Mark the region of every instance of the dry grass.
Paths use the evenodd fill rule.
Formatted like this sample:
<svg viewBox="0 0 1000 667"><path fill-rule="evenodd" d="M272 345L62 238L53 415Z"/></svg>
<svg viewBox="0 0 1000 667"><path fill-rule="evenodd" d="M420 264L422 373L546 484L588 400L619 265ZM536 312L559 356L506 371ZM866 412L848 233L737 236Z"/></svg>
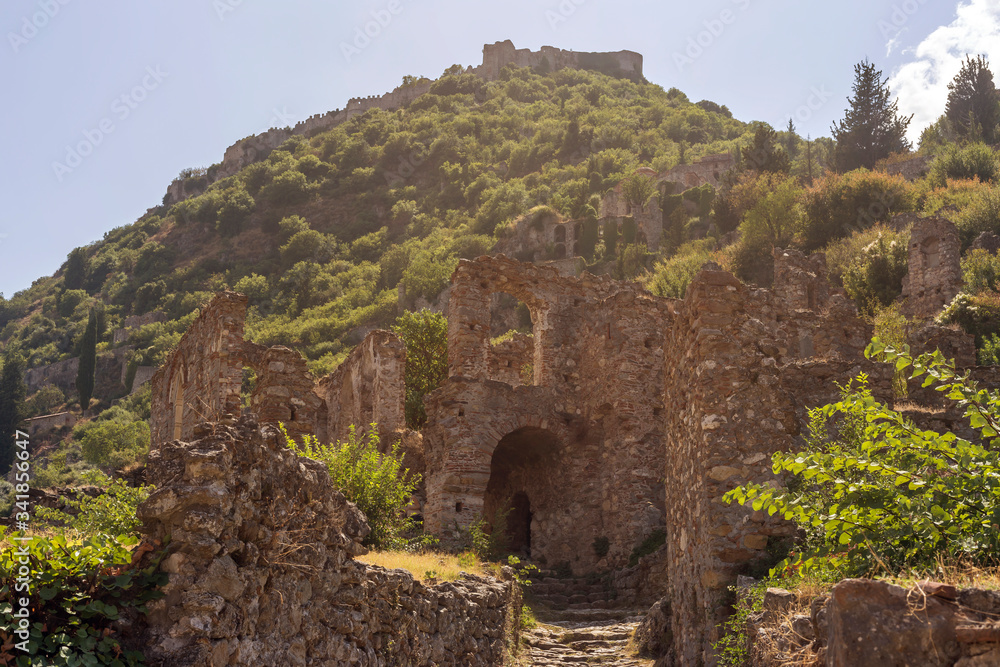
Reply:
<svg viewBox="0 0 1000 667"><path fill-rule="evenodd" d="M461 571L483 576L493 576L497 574L493 565L479 561L473 553L467 552L458 555L437 552L412 553L401 551L383 551L381 552L372 552L356 558L356 560L390 569L403 569L408 571L418 580L424 582L431 580L438 582L458 580Z"/></svg>

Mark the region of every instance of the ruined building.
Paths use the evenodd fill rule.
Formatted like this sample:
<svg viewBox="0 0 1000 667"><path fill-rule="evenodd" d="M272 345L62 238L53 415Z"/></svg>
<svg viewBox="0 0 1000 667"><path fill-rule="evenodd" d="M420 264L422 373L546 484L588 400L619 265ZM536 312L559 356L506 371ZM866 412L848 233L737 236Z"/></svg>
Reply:
<svg viewBox="0 0 1000 667"><path fill-rule="evenodd" d="M943 218L930 217L917 220L913 226L908 248L908 261L909 271L903 282L903 313L909 317L922 320L933 318L960 292L964 283L961 265L961 244L955 224Z"/></svg>
<svg viewBox="0 0 1000 667"><path fill-rule="evenodd" d="M371 332L334 373L316 381L300 354L284 346L266 347L244 340L246 297L232 292L222 292L205 307L174 350L153 377L151 431L153 447L175 439L189 440L199 423L220 421L224 416L243 413L241 390L244 378L252 371L256 383L248 398L247 410L267 424L283 423L291 436L315 435L325 442L345 438L351 424L363 431L373 422L378 423L382 435L394 437L404 429L404 386L405 348L395 335L382 331Z"/></svg>
<svg viewBox="0 0 1000 667"><path fill-rule="evenodd" d="M739 573L768 558L768 549L794 533L791 525L743 507L722 503L721 496L741 483L772 481L771 454L800 447L809 408L836 400L841 384L865 370L875 396L891 397L891 370L866 361L862 353L872 334L844 294L828 285L824 256L776 250L773 290L754 289L711 264L701 269L682 301L655 297L636 285L585 274L579 278L500 256L461 261L453 276L448 314L448 380L425 398L428 420L422 434L425 527L447 543L461 540L474 522L508 508L506 531L511 548L551 567L564 566L579 574L622 568L635 546L657 530L666 532L666 544L637 585L664 597L669 609L676 664L711 663L711 646L725 611L727 588ZM390 333L372 332L335 373L316 382L301 357L287 348L258 346L243 339L244 297L224 292L207 306L153 380L153 450L209 433L200 422L217 422L245 410L266 423L283 422L292 433L314 433L326 441L343 436L348 426L376 422L391 437L403 430L403 347ZM501 295L521 301L530 313L531 333L495 339L495 307ZM971 341L964 333L927 326L911 335L915 347L954 351L970 364ZM910 285L931 286L942 262L911 263ZM256 371L256 385L240 403L244 367ZM915 240L932 237L925 231L915 231ZM928 412L924 419L949 418Z"/></svg>

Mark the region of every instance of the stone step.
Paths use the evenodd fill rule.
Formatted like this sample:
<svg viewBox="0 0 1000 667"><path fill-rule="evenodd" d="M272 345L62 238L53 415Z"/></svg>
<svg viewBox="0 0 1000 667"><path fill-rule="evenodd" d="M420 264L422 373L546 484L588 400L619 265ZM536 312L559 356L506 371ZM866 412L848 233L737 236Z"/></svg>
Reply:
<svg viewBox="0 0 1000 667"><path fill-rule="evenodd" d="M570 609L556 610L539 608L532 610L539 621L558 624L567 623L590 623L597 624L608 621L625 621L630 618L642 617L643 612L639 610L598 608L584 609Z"/></svg>
<svg viewBox="0 0 1000 667"><path fill-rule="evenodd" d="M604 665L608 667L652 667L652 661L630 656L628 652L629 639L636 625L636 620L626 622L604 623L563 630L560 626L540 626L525 634L527 665L538 667L579 664L592 665Z"/></svg>

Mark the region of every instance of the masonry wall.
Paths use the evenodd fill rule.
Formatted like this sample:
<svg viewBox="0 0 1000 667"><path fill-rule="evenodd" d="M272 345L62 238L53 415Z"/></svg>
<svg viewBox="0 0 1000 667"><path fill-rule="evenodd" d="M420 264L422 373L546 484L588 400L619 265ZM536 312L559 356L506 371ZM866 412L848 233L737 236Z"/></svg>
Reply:
<svg viewBox="0 0 1000 667"><path fill-rule="evenodd" d="M567 562L573 570L585 572L623 564L634 545L663 521L661 475L663 446L657 397L662 384L662 319L669 316L669 301L655 298L633 285L585 274L580 278L563 277L555 269L522 263L499 256L461 262L453 277L449 316L449 380L425 399L429 420L424 432L427 478L426 527L448 539L457 539L481 514L489 520L503 501L520 492L526 495L530 505L530 551L533 558L552 564ZM529 308L533 325L530 382L508 370L527 357L526 345L506 353L490 346L490 304L496 293L512 294ZM598 537L608 537L612 548L604 559L595 554L592 545Z"/></svg>
<svg viewBox="0 0 1000 667"><path fill-rule="evenodd" d="M353 559L367 551L360 543L369 530L363 515L334 488L323 465L289 452L275 428L259 426L246 417L234 425L204 424L195 428L192 442L172 441L151 452L146 474L156 489L138 511L146 534L169 544L169 555L160 565L170 576L165 598L149 603L145 656L150 666L191 667L330 664L394 667L404 665L503 665L510 647L516 646L520 596L517 583L467 576L456 582L426 587L404 571L370 566Z"/></svg>
<svg viewBox="0 0 1000 667"><path fill-rule="evenodd" d="M324 442L346 438L349 426L355 424L363 433L373 421L379 423L383 435L397 434L405 428L404 410L405 388L405 347L394 334L384 331L371 331L334 373L317 381L301 354L284 346L267 347L243 340L247 298L232 292L221 292L207 305L160 368L152 376L152 442L154 446L172 439L189 438L195 425L204 421L217 421L226 415L238 416L242 412L241 389L245 367L254 371L257 381L249 397L248 409L263 423L284 425L289 435L297 439L305 435L314 435Z"/></svg>
<svg viewBox="0 0 1000 667"><path fill-rule="evenodd" d="M945 218L931 217L917 220L913 226L908 247L908 273L903 280L903 313L911 318L924 320L933 318L958 294L964 284L961 266L961 245L956 226Z"/></svg>
<svg viewBox="0 0 1000 667"><path fill-rule="evenodd" d="M175 439L190 437L196 424L208 421L219 421L224 415L239 415L243 364L240 358L243 346L244 321L246 309L246 297L232 292L222 292L202 311L185 334L179 344L152 378L151 415L151 437L153 445Z"/></svg>
<svg viewBox="0 0 1000 667"><path fill-rule="evenodd" d="M371 423L376 422L384 438L405 429L405 375L406 353L405 345L396 335L387 331L376 331L369 334L334 372L319 382L317 391L327 405L326 436L329 441L346 439L350 426L354 425L359 433L366 433Z"/></svg>
<svg viewBox="0 0 1000 667"><path fill-rule="evenodd" d="M865 362L861 353L871 333L842 295L823 287L825 265L822 256L805 257L790 251L776 254L775 291L749 289L730 274L707 266L692 283L665 342L666 486L667 565L675 658L679 664L714 664L711 646L718 638L718 623L726 616L727 589L737 575L768 558L768 549L794 534L794 526L757 512L721 501L725 493L741 484L772 482L771 454L797 448L809 409L837 399L836 381L843 382L863 371L870 373L873 391L883 399L891 395L889 371Z"/></svg>

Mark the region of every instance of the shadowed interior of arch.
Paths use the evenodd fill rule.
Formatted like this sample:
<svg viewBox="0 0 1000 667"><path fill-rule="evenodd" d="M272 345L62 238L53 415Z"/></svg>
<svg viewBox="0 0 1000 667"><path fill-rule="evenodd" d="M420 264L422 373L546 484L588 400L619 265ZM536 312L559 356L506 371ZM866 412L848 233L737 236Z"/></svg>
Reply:
<svg viewBox="0 0 1000 667"><path fill-rule="evenodd" d="M537 526L535 519L545 515L553 487L558 488L556 471L559 445L558 438L550 431L534 427L524 427L511 432L500 440L492 456L490 474L484 499L484 515L492 530L500 510L508 510L504 527L506 547L512 553L526 557L540 555L532 552L533 544L538 547L538 540L533 538L532 532Z"/></svg>

